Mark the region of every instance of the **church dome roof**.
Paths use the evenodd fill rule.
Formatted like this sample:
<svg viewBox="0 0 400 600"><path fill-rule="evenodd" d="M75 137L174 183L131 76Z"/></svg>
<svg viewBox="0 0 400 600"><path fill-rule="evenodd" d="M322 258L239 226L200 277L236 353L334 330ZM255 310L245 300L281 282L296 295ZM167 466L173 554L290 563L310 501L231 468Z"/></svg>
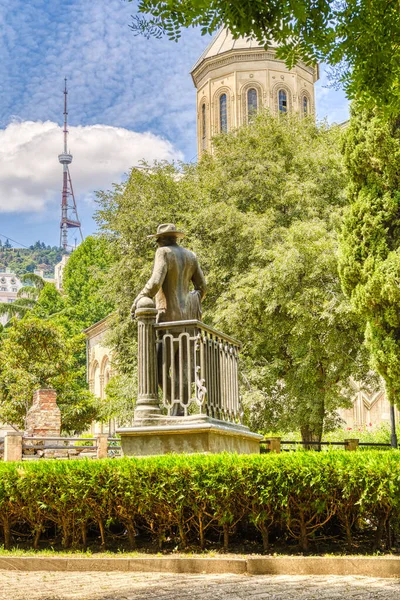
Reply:
<svg viewBox="0 0 400 600"><path fill-rule="evenodd" d="M215 57L229 51L235 50L264 49L264 46L254 39L247 37L239 37L238 39L234 39L231 32L225 28L221 28L201 55L191 70L192 72L206 59ZM276 42L270 41L268 46L277 48Z"/></svg>

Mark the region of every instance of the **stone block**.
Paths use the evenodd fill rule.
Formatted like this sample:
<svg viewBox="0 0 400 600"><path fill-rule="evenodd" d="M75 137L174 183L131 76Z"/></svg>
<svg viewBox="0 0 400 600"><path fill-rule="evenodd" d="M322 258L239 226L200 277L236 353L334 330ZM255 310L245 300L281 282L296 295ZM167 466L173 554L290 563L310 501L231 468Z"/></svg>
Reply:
<svg viewBox="0 0 400 600"><path fill-rule="evenodd" d="M203 573L212 574L228 573L231 574L244 574L246 571L246 560L238 558L221 558L185 557L151 557L147 558L132 558L129 562L129 570L135 572L159 572L176 573L199 574Z"/></svg>
<svg viewBox="0 0 400 600"><path fill-rule="evenodd" d="M283 556L281 557L249 557L247 560L247 572L252 575L324 575L347 576L385 577L400 577L400 561L398 557L364 557L358 556L328 557L293 557Z"/></svg>
<svg viewBox="0 0 400 600"><path fill-rule="evenodd" d="M123 571L128 571L130 562L129 558L113 556L115 557L103 558L82 558L78 557L68 558L67 569L69 571L100 571L104 572Z"/></svg>

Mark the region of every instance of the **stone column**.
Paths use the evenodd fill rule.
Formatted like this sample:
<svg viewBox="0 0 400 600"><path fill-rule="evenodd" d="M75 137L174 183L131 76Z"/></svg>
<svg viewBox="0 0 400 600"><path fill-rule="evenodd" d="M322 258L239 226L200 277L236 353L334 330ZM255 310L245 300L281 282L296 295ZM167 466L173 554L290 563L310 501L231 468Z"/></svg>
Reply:
<svg viewBox="0 0 400 600"><path fill-rule="evenodd" d="M344 442L346 443L345 450L350 451L354 451L358 449L359 443L359 439L351 438L349 439L345 439Z"/></svg>
<svg viewBox="0 0 400 600"><path fill-rule="evenodd" d="M108 434L106 433L100 433L95 436L97 441L97 459L107 458L108 456Z"/></svg>
<svg viewBox="0 0 400 600"><path fill-rule="evenodd" d="M156 341L155 330L154 326L156 322L157 310L153 301L149 298L141 298L138 303L135 314L138 322L138 396L134 416L134 420L139 422L161 414L158 398L158 385L157 362Z"/></svg>
<svg viewBox="0 0 400 600"><path fill-rule="evenodd" d="M22 432L12 431L6 431L4 439L4 462L18 461L22 461L22 446L23 436Z"/></svg>
<svg viewBox="0 0 400 600"><path fill-rule="evenodd" d="M281 451L281 438L279 437L272 437L268 438L265 439L268 443L268 447L270 452L276 453L280 453Z"/></svg>

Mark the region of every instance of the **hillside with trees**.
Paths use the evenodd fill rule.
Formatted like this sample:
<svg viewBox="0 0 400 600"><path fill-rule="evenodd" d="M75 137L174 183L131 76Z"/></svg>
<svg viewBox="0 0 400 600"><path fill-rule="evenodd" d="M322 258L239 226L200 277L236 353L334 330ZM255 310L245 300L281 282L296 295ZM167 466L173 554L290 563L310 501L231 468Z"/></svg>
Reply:
<svg viewBox="0 0 400 600"><path fill-rule="evenodd" d="M47 245L43 242L39 241L27 248L21 248L13 247L9 240L4 241L0 240L0 270L4 270L8 268L17 275L21 275L27 272L33 272L36 270L43 270L46 275L53 276L54 271L54 267L61 259L63 252L61 248L54 246Z"/></svg>

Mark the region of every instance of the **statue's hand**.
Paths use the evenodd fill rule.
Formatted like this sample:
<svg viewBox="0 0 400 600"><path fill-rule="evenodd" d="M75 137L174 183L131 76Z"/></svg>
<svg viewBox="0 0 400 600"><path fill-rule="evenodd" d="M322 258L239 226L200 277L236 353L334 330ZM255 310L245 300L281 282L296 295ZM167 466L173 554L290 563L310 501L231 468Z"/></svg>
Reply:
<svg viewBox="0 0 400 600"><path fill-rule="evenodd" d="M134 318L137 307L137 304L140 298L140 296L137 296L133 302L133 303L130 310L132 318L133 316Z"/></svg>
<svg viewBox="0 0 400 600"><path fill-rule="evenodd" d="M134 301L131 308L131 314L134 319L135 315L135 314L138 309L149 309L147 308L156 309L155 305L154 300L150 297L146 295L140 293Z"/></svg>

